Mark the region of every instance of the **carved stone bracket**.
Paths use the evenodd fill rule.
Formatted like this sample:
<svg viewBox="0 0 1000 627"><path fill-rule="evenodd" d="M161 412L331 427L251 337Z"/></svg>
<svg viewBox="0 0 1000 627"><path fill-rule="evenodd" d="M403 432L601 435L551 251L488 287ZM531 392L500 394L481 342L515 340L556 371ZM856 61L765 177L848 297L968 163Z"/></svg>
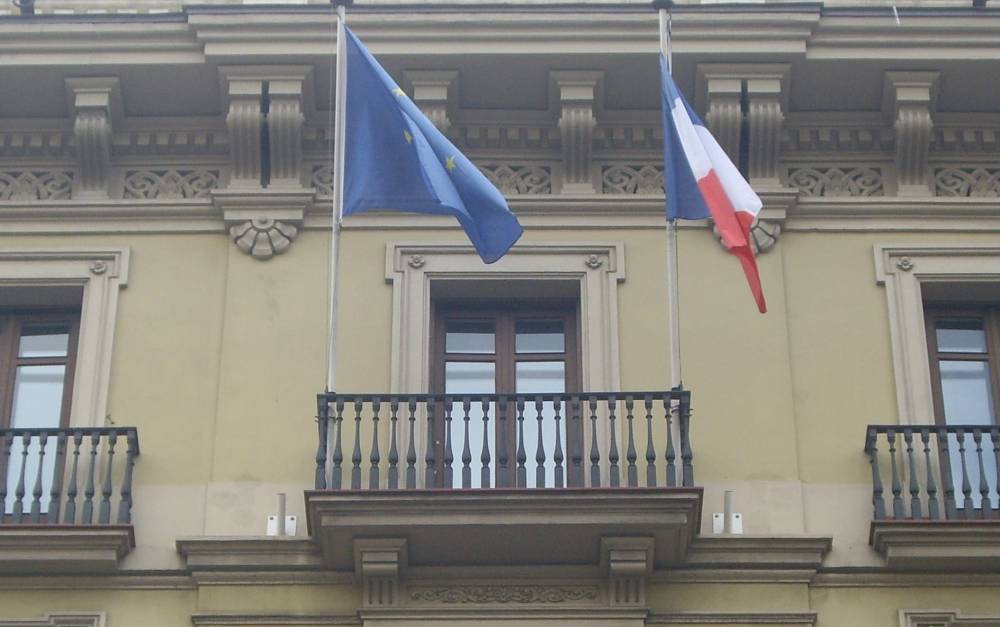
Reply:
<svg viewBox="0 0 1000 627"><path fill-rule="evenodd" d="M400 582L406 569L408 559L406 538L360 538L354 540L353 544L356 576L363 582L363 596L362 605L367 608L392 607L401 605Z"/></svg>
<svg viewBox="0 0 1000 627"><path fill-rule="evenodd" d="M458 72L451 70L413 70L404 72L405 81L412 87L413 101L442 133L446 133L451 125L448 112L450 95L457 91Z"/></svg>
<svg viewBox="0 0 1000 627"><path fill-rule="evenodd" d="M227 231L238 248L256 259L265 260L288 250L301 228L305 213L315 198L315 190L285 191L268 189L242 190L229 188L212 190L211 195L216 208L221 210Z"/></svg>
<svg viewBox="0 0 1000 627"><path fill-rule="evenodd" d="M121 98L118 78L73 78L66 80L67 95L70 101L69 110L74 117L73 130L75 141L78 173L75 196L85 198L108 198L111 166L111 152L113 119L121 116Z"/></svg>
<svg viewBox="0 0 1000 627"><path fill-rule="evenodd" d="M932 194L931 174L928 165L928 157L933 130L933 114L936 108L938 72L885 72L883 103L884 114L891 120L895 130L897 180L898 194L902 196L928 196Z"/></svg>
<svg viewBox="0 0 1000 627"><path fill-rule="evenodd" d="M302 131L305 120L304 109L304 85L310 69L289 68L289 76L273 77L268 82L268 92L269 104L266 119L269 135L270 177L268 187L302 189Z"/></svg>
<svg viewBox="0 0 1000 627"><path fill-rule="evenodd" d="M739 78L709 74L705 77L706 89L706 122L712 134L729 157L734 163L738 164L743 115L741 105L742 82ZM702 67L698 67L700 72L704 71Z"/></svg>
<svg viewBox="0 0 1000 627"><path fill-rule="evenodd" d="M788 212L797 204L798 194L797 190L781 189L779 190L768 190L760 194L764 206L750 230L750 242L753 252L759 255L767 252L774 248L778 241L782 232ZM728 251L717 229L713 224L713 233L722 248Z"/></svg>
<svg viewBox="0 0 1000 627"><path fill-rule="evenodd" d="M261 184L261 126L263 122L261 103L263 88L263 81L257 78L229 74L229 68L223 68L221 72L225 82L228 101L228 111L226 117L226 124L229 132L232 168L230 188L259 188Z"/></svg>
<svg viewBox="0 0 1000 627"><path fill-rule="evenodd" d="M592 145L594 131L597 125L596 112L598 86L603 77L603 72L595 71L554 71L549 74L556 85L559 99L560 114L558 125L561 135L563 170L562 193L595 193L596 189L592 174Z"/></svg>
<svg viewBox="0 0 1000 627"><path fill-rule="evenodd" d="M645 579L653 571L654 539L650 537L601 537L601 564L602 570L608 578L608 601L613 606L643 606L645 602Z"/></svg>

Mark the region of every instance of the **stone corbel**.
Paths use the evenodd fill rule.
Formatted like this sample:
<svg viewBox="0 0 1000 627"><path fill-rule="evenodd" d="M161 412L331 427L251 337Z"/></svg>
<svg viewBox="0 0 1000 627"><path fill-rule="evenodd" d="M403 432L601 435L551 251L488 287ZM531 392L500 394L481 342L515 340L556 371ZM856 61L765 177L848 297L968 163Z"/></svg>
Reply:
<svg viewBox="0 0 1000 627"><path fill-rule="evenodd" d="M269 104L266 117L269 139L270 173L267 188L302 189L302 130L305 122L304 105L304 89L309 70L291 75L271 78L268 82L268 94Z"/></svg>
<svg viewBox="0 0 1000 627"><path fill-rule="evenodd" d="M653 572L654 550L654 539L650 537L601 537L601 568L608 580L608 601L611 606L645 606L645 579Z"/></svg>
<svg viewBox="0 0 1000 627"><path fill-rule="evenodd" d="M212 190L213 203L222 214L228 232L238 249L259 260L267 260L278 254L286 252L301 229L305 214L315 198L315 191L310 189L284 191L269 189L250 190L235 188Z"/></svg>
<svg viewBox="0 0 1000 627"><path fill-rule="evenodd" d="M929 196L932 192L931 178L927 161L933 128L933 114L936 108L938 72L927 71L921 72L886 72L883 93L883 113L893 125L895 132L895 161L897 173L897 194L901 196Z"/></svg>
<svg viewBox="0 0 1000 627"><path fill-rule="evenodd" d="M700 111L705 111L705 122L713 136L734 163L738 164L743 115L741 105L742 85L743 81L738 77L722 72L712 72L711 66L699 65L697 70L699 86L698 97Z"/></svg>
<svg viewBox="0 0 1000 627"><path fill-rule="evenodd" d="M549 73L556 86L560 116L558 121L561 137L563 175L562 182L562 193L595 193L596 189L592 169L592 142L594 130L597 125L596 113L598 88L603 76L603 71L554 71Z"/></svg>
<svg viewBox="0 0 1000 627"><path fill-rule="evenodd" d="M399 606L401 601L401 581L407 566L407 540L402 538L360 538L353 541L355 576L362 581L363 589L362 606L366 608L382 608Z"/></svg>
<svg viewBox="0 0 1000 627"><path fill-rule="evenodd" d="M122 115L120 88L118 78L72 78L65 81L70 105L69 110L74 117L73 130L75 139L78 173L75 195L81 198L108 198L111 166L112 123Z"/></svg>
<svg viewBox="0 0 1000 627"><path fill-rule="evenodd" d="M258 77L242 76L237 72L230 73L230 68L222 68L221 73L226 86L225 93L228 104L226 118L231 154L231 173L229 183L229 188L261 189L261 127L263 123L262 98L264 81Z"/></svg>
<svg viewBox="0 0 1000 627"><path fill-rule="evenodd" d="M452 124L449 118L449 107L450 95L457 92L458 71L444 70L440 71L430 70L414 70L404 72L405 81L412 87L413 101L442 133L446 133Z"/></svg>
<svg viewBox="0 0 1000 627"><path fill-rule="evenodd" d="M788 66L777 66L771 72L761 71L747 78L749 133L749 157L748 172L751 183L757 188L780 188L779 173L780 145L781 132L788 98L787 87Z"/></svg>
<svg viewBox="0 0 1000 627"><path fill-rule="evenodd" d="M759 192L763 205L762 209L750 230L750 244L753 251L757 255L769 252L775 247L782 233L788 213L796 206L798 199L798 191L794 189L783 188L766 190ZM722 248L727 249L717 228L713 224L713 233Z"/></svg>

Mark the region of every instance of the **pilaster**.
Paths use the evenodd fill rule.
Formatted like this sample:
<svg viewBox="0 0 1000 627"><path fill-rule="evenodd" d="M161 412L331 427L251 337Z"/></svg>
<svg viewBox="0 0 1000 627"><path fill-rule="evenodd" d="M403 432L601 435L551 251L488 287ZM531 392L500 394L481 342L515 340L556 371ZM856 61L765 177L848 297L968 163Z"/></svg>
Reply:
<svg viewBox="0 0 1000 627"><path fill-rule="evenodd" d="M886 72L883 93L883 112L892 122L895 132L895 161L897 173L897 194L901 196L930 196L932 192L931 178L927 161L933 129L933 113L936 107L938 72Z"/></svg>
<svg viewBox="0 0 1000 627"><path fill-rule="evenodd" d="M113 118L121 116L119 78L72 78L65 81L71 105L69 110L74 117L73 130L75 140L78 175L75 195L79 198L108 198L110 194L111 152Z"/></svg>
<svg viewBox="0 0 1000 627"><path fill-rule="evenodd" d="M596 110L598 86L603 77L603 71L555 71L549 73L556 86L559 99L560 115L558 122L561 136L563 174L562 193L595 193L596 189L592 174L592 146L593 132L597 125Z"/></svg>
<svg viewBox="0 0 1000 627"><path fill-rule="evenodd" d="M442 133L446 133L452 124L449 118L449 108L450 94L457 90L458 72L453 70L414 70L404 72L404 78L412 88L413 100L423 112Z"/></svg>

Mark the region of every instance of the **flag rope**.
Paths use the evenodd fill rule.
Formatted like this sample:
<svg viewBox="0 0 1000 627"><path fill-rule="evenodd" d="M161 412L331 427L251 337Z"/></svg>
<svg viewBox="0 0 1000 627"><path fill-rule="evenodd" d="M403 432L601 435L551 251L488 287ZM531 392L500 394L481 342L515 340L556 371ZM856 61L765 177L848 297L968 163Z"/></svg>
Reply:
<svg viewBox="0 0 1000 627"><path fill-rule="evenodd" d="M682 385L679 306L679 263L677 229L677 219L668 219L666 231L667 281L667 294L668 298L671 387L677 387ZM660 51L666 60L667 71L672 73L672 21L670 11L659 4L659 21Z"/></svg>
<svg viewBox="0 0 1000 627"><path fill-rule="evenodd" d="M336 103L332 102L334 122L334 150L332 167L333 183L333 205L331 209L330 284L330 294L328 316L327 361L327 376L326 389L329 393L335 391L336 377L336 338L339 283L338 274L341 228L344 200L344 184L346 120L346 75L347 71L345 26L346 26L346 5L342 1L337 8L336 33L336 84L335 91Z"/></svg>

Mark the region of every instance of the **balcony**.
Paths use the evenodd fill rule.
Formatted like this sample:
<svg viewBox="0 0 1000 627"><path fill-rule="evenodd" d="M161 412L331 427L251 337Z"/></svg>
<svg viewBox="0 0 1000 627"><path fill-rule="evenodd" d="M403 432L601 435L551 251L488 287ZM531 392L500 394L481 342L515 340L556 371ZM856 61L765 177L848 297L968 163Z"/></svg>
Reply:
<svg viewBox="0 0 1000 627"><path fill-rule="evenodd" d="M327 562L339 568L363 568L366 553L375 554L386 539L411 565L608 564L621 540L643 555L644 569L681 562L700 524L701 489L694 487L693 453L689 436L690 392L679 389L657 392L527 395L371 395L321 394L318 398L318 442L314 489L306 494L309 531L319 541Z"/></svg>
<svg viewBox="0 0 1000 627"><path fill-rule="evenodd" d="M0 429L0 502L3 506L0 522L0 573L105 571L116 568L119 561L135 544L131 520L133 470L139 451L137 431L131 427L105 428L36 428Z"/></svg>
<svg viewBox="0 0 1000 627"><path fill-rule="evenodd" d="M871 544L885 556L890 567L965 570L995 569L1000 566L1000 495L997 491L1000 465L1000 426L994 425L877 425L868 427L865 448L871 465L873 513Z"/></svg>

